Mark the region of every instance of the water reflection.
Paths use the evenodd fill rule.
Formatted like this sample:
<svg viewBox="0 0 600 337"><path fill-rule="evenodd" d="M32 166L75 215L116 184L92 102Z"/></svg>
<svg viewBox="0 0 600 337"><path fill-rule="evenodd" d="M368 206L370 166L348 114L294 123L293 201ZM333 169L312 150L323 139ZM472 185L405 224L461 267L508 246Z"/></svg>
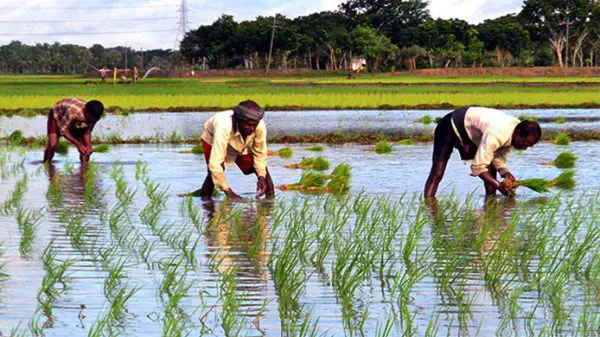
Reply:
<svg viewBox="0 0 600 337"><path fill-rule="evenodd" d="M65 164L61 173L53 162L46 165L46 171L49 181L48 189L46 193L46 197L52 211L57 211L61 209L68 209L83 206L94 209L101 209L103 205L103 192L101 186L101 181L97 175L97 166L92 163L83 163L76 168L72 167L70 163Z"/></svg>

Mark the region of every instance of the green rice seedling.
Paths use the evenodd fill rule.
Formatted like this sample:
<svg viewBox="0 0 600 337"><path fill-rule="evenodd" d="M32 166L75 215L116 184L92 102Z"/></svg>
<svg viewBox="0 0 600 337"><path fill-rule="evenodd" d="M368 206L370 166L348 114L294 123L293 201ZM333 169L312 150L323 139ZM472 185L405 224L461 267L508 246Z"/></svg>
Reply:
<svg viewBox="0 0 600 337"><path fill-rule="evenodd" d="M392 152L393 151L393 147L392 146L388 141L384 140L380 141L375 145L375 146L373 150L375 152L378 154L387 154Z"/></svg>
<svg viewBox="0 0 600 337"><path fill-rule="evenodd" d="M307 151L320 152L324 151L324 147L319 145L314 145L316 146L313 146L306 148Z"/></svg>
<svg viewBox="0 0 600 337"><path fill-rule="evenodd" d="M46 198L53 209L57 209L63 204L64 200L64 196L62 192L61 184L59 175L55 175L50 181L46 194Z"/></svg>
<svg viewBox="0 0 600 337"><path fill-rule="evenodd" d="M20 207L17 211L17 220L18 226L21 232L21 238L19 248L20 253L22 257L27 258L30 256L32 248L32 244L35 239L36 233L40 223L42 216L42 210L25 210Z"/></svg>
<svg viewBox="0 0 600 337"><path fill-rule="evenodd" d="M308 172L304 172L301 177L299 183L303 186L309 188L314 188L323 187L326 181L326 176L320 173L310 171Z"/></svg>
<svg viewBox="0 0 600 337"><path fill-rule="evenodd" d="M84 225L82 217L79 213L69 219L65 221L65 226L66 233L70 240L72 245L80 252L85 253L84 245L87 243L86 239L88 236L88 227L85 223Z"/></svg>
<svg viewBox="0 0 600 337"><path fill-rule="evenodd" d="M127 289L124 285L123 287L119 288L113 298L111 298L111 305L108 314L109 318L114 321L122 321L125 316L125 312L127 311L126 306L127 303L140 288Z"/></svg>
<svg viewBox="0 0 600 337"><path fill-rule="evenodd" d="M566 132L561 132L557 134L556 135L553 141L553 144L558 145L569 145L571 140L569 136Z"/></svg>
<svg viewBox="0 0 600 337"><path fill-rule="evenodd" d="M280 149L277 151L271 153L272 156L279 156L286 159L291 158L293 154L293 151L291 147L285 147L281 149Z"/></svg>
<svg viewBox="0 0 600 337"><path fill-rule="evenodd" d="M221 314L221 327L224 332L224 336L231 337L239 336L247 323L245 318L240 311L244 296L238 293L238 284L236 279L237 269L234 267L230 267L222 276L221 287L220 287L223 304Z"/></svg>
<svg viewBox="0 0 600 337"><path fill-rule="evenodd" d="M521 115L518 117L520 121L526 121L539 122L539 118L538 117L523 115Z"/></svg>
<svg viewBox="0 0 600 337"><path fill-rule="evenodd" d="M192 153L196 155L200 155L204 154L204 149L202 145L203 144L201 144L194 146L191 151L193 152Z"/></svg>
<svg viewBox="0 0 600 337"><path fill-rule="evenodd" d="M290 236L285 241L281 251L271 257L269 261L269 268L272 275L279 301L279 311L281 319L285 321L295 317L301 312L300 301L300 297L302 294L307 280L302 269L300 259L297 250L298 243L294 243L294 237Z"/></svg>
<svg viewBox="0 0 600 337"><path fill-rule="evenodd" d="M147 175L149 171L148 164L146 163L142 163L140 160L136 161L135 179L139 181L140 180Z"/></svg>
<svg viewBox="0 0 600 337"><path fill-rule="evenodd" d="M69 146L67 141L61 140L60 140L56 148L56 153L60 155L66 155L68 154Z"/></svg>
<svg viewBox="0 0 600 337"><path fill-rule="evenodd" d="M408 139L403 139L397 142L396 144L401 145L414 145L414 143L415 143L413 139L407 138Z"/></svg>
<svg viewBox="0 0 600 337"><path fill-rule="evenodd" d="M562 189L572 189L576 186L576 182L574 178L575 172L573 171L566 171L562 173L558 176L558 177L551 181L551 185Z"/></svg>
<svg viewBox="0 0 600 337"><path fill-rule="evenodd" d="M21 142L23 138L23 134L21 130L15 130L10 134L8 138L11 145L19 145Z"/></svg>
<svg viewBox="0 0 600 337"><path fill-rule="evenodd" d="M316 157L313 164L313 169L317 171L324 171L329 169L330 167L330 162L326 159L322 157Z"/></svg>
<svg viewBox="0 0 600 337"><path fill-rule="evenodd" d="M429 124L431 124L433 122L433 118L429 115L426 115L416 121L416 123Z"/></svg>
<svg viewBox="0 0 600 337"><path fill-rule="evenodd" d="M73 162L69 159L67 159L63 167L64 171L66 175L72 175L74 172L74 166Z"/></svg>
<svg viewBox="0 0 600 337"><path fill-rule="evenodd" d="M563 152L558 155L554 161L550 162L545 162L541 164L546 165L550 165L558 167L556 168L567 169L574 168L578 157L571 152Z"/></svg>
<svg viewBox="0 0 600 337"><path fill-rule="evenodd" d="M559 116L555 121L555 123L559 124L563 124L566 123L566 118L561 116Z"/></svg>
<svg viewBox="0 0 600 337"><path fill-rule="evenodd" d="M24 174L22 179L17 182L14 189L10 193L7 198L0 207L0 215L10 215L13 211L17 210L27 189L28 179L29 181L27 174Z"/></svg>
<svg viewBox="0 0 600 337"><path fill-rule="evenodd" d="M549 180L537 178L531 178L533 179L528 179L518 180L515 186L522 187L520 186L525 187L534 191L538 193L545 193L549 192L551 185Z"/></svg>
<svg viewBox="0 0 600 337"><path fill-rule="evenodd" d="M337 165L334 169L332 173L332 177L327 185L327 189L331 192L335 194L339 194L347 192L350 188L350 184L351 170L350 165L345 163Z"/></svg>
<svg viewBox="0 0 600 337"><path fill-rule="evenodd" d="M53 308L56 298L64 292L67 288L65 281L65 273L72 263L68 261L59 262L56 258L56 253L52 247L52 243L50 243L44 252L42 259L43 268L46 273L42 281L42 285L38 292L37 297L39 303L39 307L41 311L47 319L47 321L44 325L44 327L52 327L54 323ZM59 288L55 285L59 283L63 286Z"/></svg>
<svg viewBox="0 0 600 337"><path fill-rule="evenodd" d="M93 148L93 152L96 153L108 153L110 149L108 145L104 144L102 144Z"/></svg>
<svg viewBox="0 0 600 337"><path fill-rule="evenodd" d="M443 117L439 117L439 116L435 118L434 121L435 124L438 124L442 121Z"/></svg>
<svg viewBox="0 0 600 337"><path fill-rule="evenodd" d="M549 191L550 187L555 187L563 189L573 189L577 183L574 178L575 172L573 171L565 171L556 178L552 180L540 179L533 179L517 180L517 186L521 186L526 187L536 192L540 193L544 193Z"/></svg>
<svg viewBox="0 0 600 337"><path fill-rule="evenodd" d="M286 168L293 169L300 169L309 170L313 168L314 164L315 158L304 158L300 163L294 164L289 164L285 166Z"/></svg>
<svg viewBox="0 0 600 337"><path fill-rule="evenodd" d="M5 269L6 265L6 261L4 261L4 257L5 251L3 245L4 247L4 241L0 242L0 282L1 282L5 280L9 277L3 270Z"/></svg>

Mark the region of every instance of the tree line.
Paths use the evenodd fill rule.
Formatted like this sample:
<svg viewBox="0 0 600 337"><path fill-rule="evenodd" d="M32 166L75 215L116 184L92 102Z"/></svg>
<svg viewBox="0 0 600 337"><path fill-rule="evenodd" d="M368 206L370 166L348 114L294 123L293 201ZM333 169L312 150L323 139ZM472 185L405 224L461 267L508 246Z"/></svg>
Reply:
<svg viewBox="0 0 600 337"><path fill-rule="evenodd" d="M600 66L600 0L525 0L520 12L488 20L475 25L459 19L435 19L430 16L428 0L347 0L335 11L326 11L293 18L282 16L260 16L253 20L237 22L232 16L223 15L210 25L203 25L188 32L182 40L178 51L160 49L144 51L123 47L106 48L98 44L88 48L72 44L42 43L31 46L15 41L0 47L0 73L78 73L95 70L105 65L109 68L132 68L134 64L143 69L158 67L165 70L188 68L197 69L263 69L270 63L271 69L307 68L321 70L346 70L354 58L365 59L370 70L377 71L413 70L419 68L541 66L577 67Z"/></svg>
<svg viewBox="0 0 600 337"><path fill-rule="evenodd" d="M183 67L185 65L181 54L177 51L158 49L144 51L123 47L106 48L99 44L95 44L89 48L72 44L61 44L57 42L52 44L40 43L30 46L17 41L13 41L6 45L0 46L0 73L17 73L21 74L28 73L45 74L54 73L73 74L96 71L105 66L110 69L117 68L122 69L127 68L132 69L135 64L142 69L148 69L152 67L158 67L165 70L171 70Z"/></svg>
<svg viewBox="0 0 600 337"><path fill-rule="evenodd" d="M428 0L348 0L335 11L325 11L291 19L281 15L273 17L258 16L255 20L236 22L232 16L224 15L210 25L204 25L187 33L180 46L181 53L186 62L198 68L238 68L253 69L265 67L271 51L273 66L283 69L301 67L331 70L347 69L352 58L365 58L370 69L376 71L389 71L422 68L519 66L544 66L579 67L600 65L597 55L600 50L600 0L525 0L519 13L503 16L475 25L459 19L435 19L430 16ZM273 28L275 32L271 50Z"/></svg>

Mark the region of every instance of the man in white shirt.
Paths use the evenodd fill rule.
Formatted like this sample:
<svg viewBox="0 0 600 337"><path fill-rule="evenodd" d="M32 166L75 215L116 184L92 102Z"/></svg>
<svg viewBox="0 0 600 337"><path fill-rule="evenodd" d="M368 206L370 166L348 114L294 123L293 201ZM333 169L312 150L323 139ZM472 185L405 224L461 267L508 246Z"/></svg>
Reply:
<svg viewBox="0 0 600 337"><path fill-rule="evenodd" d="M425 198L429 200L434 199L439 185L444 175L447 163L454 149L458 149L462 160L471 160L471 166L472 176L477 176L484 181L486 196L493 196L497 190L506 196L513 195L516 180L509 170L505 162L506 155L510 152L511 147L521 150L525 150L539 142L541 135L541 129L538 123L530 121L522 121L499 110L475 107L466 107L457 109L444 117L436 127L434 141L433 161L430 173L425 186ZM505 179L501 184L497 179L497 172Z"/></svg>
<svg viewBox="0 0 600 337"><path fill-rule="evenodd" d="M274 185L267 168L267 134L265 124L263 120L264 111L255 101L247 100L230 110L218 113L205 122L201 138L205 157L208 167L208 174L203 184L200 195L203 199L211 199L215 186L226 194L232 201L242 201L241 197L234 192L228 183L224 173L225 165L231 167L235 163L245 175L256 174L258 178L256 199L265 195L270 199L274 197Z"/></svg>

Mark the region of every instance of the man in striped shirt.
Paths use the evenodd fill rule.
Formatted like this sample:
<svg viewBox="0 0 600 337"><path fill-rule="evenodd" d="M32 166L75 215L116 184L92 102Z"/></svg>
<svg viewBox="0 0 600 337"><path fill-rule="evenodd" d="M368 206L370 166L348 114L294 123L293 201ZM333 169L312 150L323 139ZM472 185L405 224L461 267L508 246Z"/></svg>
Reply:
<svg viewBox="0 0 600 337"><path fill-rule="evenodd" d="M104 106L100 101L94 100L87 102L85 100L74 98L69 98L59 101L49 112L47 127L48 141L46 149L44 153L44 162L51 162L57 148L59 136L63 136L77 148L80 154L80 160L83 162L88 162L92 152L91 133L97 121L101 118L104 111Z"/></svg>

